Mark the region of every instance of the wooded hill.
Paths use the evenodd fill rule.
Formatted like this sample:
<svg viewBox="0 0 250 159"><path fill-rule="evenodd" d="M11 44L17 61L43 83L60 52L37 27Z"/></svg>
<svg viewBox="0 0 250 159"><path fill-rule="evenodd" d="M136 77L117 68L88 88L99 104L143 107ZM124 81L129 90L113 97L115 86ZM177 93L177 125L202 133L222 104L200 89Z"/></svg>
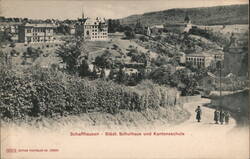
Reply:
<svg viewBox="0 0 250 159"><path fill-rule="evenodd" d="M183 22L186 15L188 15L193 24L202 25L217 25L244 24L248 24L248 5L246 4L244 5L239 5L219 6L213 7L191 8L186 8L172 9L161 11L152 12L146 13L139 15L133 15L120 19L121 24L128 25L134 24L139 20L144 25L145 25L149 26L158 24L175 23Z"/></svg>

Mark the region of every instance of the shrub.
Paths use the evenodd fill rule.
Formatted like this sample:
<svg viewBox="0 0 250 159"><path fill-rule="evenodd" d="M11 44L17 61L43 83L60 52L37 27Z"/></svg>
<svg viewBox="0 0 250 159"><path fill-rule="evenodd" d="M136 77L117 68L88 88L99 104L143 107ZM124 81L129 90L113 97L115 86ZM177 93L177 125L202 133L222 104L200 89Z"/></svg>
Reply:
<svg viewBox="0 0 250 159"><path fill-rule="evenodd" d="M161 86L154 84L150 81L145 81L133 88L115 84L115 83L111 81L95 80L91 82L77 77L73 77L54 70L43 69L39 68L32 68L24 72L24 76L20 77L11 71L0 71L1 74L0 79L0 114L1 118L16 119L23 119L27 116L33 116L58 117L71 114L78 114L99 111L114 114L118 113L120 110L124 109L134 111L141 111L150 108L156 109L160 107L166 107L171 105L175 105L177 91L174 89Z"/></svg>

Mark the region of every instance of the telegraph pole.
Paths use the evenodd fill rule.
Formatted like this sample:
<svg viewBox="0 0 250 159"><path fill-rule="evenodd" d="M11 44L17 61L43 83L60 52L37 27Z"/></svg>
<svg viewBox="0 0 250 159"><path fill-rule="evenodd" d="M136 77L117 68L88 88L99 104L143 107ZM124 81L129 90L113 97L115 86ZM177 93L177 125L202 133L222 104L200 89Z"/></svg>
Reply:
<svg viewBox="0 0 250 159"><path fill-rule="evenodd" d="M217 64L217 68L219 68L219 88L220 102L220 106L221 108L222 101L221 97L222 98L221 82L221 61L218 61Z"/></svg>
<svg viewBox="0 0 250 159"><path fill-rule="evenodd" d="M220 107L222 104L222 96L221 83L221 61L219 61L219 65L220 79Z"/></svg>

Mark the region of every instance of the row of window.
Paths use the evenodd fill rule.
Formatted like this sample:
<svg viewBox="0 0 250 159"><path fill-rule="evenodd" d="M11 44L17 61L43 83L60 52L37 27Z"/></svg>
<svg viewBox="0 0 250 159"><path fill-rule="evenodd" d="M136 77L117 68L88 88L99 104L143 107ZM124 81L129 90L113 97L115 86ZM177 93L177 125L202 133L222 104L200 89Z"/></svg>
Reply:
<svg viewBox="0 0 250 159"><path fill-rule="evenodd" d="M53 32L53 29L39 28L35 28L34 27L33 32L43 32L47 31L48 33ZM32 31L32 29L26 29L27 34L28 33L31 33Z"/></svg>
<svg viewBox="0 0 250 159"><path fill-rule="evenodd" d="M205 66L205 63L203 62L192 62L192 64L201 66Z"/></svg>
<svg viewBox="0 0 250 159"><path fill-rule="evenodd" d="M89 29L93 28L91 29L98 28L99 28L99 25L88 25L86 26L85 24L85 29ZM104 26L102 27L106 27L108 26Z"/></svg>
<svg viewBox="0 0 250 159"><path fill-rule="evenodd" d="M102 33L102 36L103 35L107 35L107 33ZM92 35L97 35L97 33L92 33ZM99 33L100 34L101 36L101 33Z"/></svg>
<svg viewBox="0 0 250 159"><path fill-rule="evenodd" d="M107 38L107 36L92 36L92 38Z"/></svg>
<svg viewBox="0 0 250 159"><path fill-rule="evenodd" d="M199 58L187 57L187 60L190 61L204 61L204 58Z"/></svg>
<svg viewBox="0 0 250 159"><path fill-rule="evenodd" d="M33 37L27 37L27 41L30 42L33 40L33 42L40 42L53 40L53 38L51 37L47 37L47 39L42 38L35 36Z"/></svg>

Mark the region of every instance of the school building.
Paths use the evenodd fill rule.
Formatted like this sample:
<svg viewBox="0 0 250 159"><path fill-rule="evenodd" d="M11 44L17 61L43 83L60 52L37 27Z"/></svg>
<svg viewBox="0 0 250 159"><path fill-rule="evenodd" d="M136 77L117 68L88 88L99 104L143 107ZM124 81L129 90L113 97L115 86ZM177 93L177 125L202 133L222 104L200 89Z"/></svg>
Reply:
<svg viewBox="0 0 250 159"><path fill-rule="evenodd" d="M31 24L27 23L23 25L21 25L19 26L18 39L19 42L24 43L40 43L49 42L47 43L53 42L55 41L54 32L55 26L51 24Z"/></svg>

